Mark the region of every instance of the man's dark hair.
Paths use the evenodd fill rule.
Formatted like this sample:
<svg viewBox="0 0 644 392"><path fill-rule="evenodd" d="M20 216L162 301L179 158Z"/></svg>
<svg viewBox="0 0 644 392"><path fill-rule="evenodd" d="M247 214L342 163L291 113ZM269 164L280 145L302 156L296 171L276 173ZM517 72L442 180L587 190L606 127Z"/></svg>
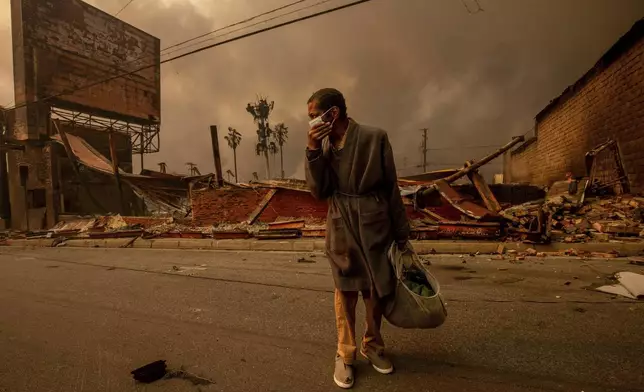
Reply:
<svg viewBox="0 0 644 392"><path fill-rule="evenodd" d="M345 99L342 93L336 89L330 88L324 88L314 93L309 99L307 103L316 102L320 110L324 112L334 107L339 107L339 116L342 120L347 117L347 109Z"/></svg>

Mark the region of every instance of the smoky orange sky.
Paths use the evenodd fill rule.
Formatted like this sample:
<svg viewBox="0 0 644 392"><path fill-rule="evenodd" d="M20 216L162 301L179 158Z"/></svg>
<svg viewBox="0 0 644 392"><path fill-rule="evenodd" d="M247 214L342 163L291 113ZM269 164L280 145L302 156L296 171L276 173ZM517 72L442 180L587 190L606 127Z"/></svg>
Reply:
<svg viewBox="0 0 644 392"><path fill-rule="evenodd" d="M260 93L276 101L271 123L285 122L289 128L289 140L284 152L286 176L303 178L303 152L307 127L306 102L311 93L322 87L336 87L345 93L350 113L357 121L385 128L390 134L401 175L420 172L421 128L429 127L429 170L461 165L465 159L478 158L494 148L466 148L462 147L503 145L510 137L530 130L537 112L588 69L638 19L644 16L644 0L478 0L484 12L468 13L477 9L475 0L375 0L369 3L228 44L162 66L162 121L161 152L145 156L145 167L155 169L158 162L166 162L170 172L187 173L186 161L196 163L202 173L214 171L208 125L218 124L225 170L232 169L232 153L222 136L229 125L236 128L244 136L238 152L239 181L248 181L255 170L263 177L263 159L255 155L256 127L244 107ZM136 0L118 17L160 38L164 47L293 1L288 0ZM9 1L0 4L0 105L13 102L13 87ZM92 4L111 14L115 13L129 0L92 0ZM487 175L501 171L500 159L484 168ZM332 0L317 9L346 4L349 0Z"/></svg>

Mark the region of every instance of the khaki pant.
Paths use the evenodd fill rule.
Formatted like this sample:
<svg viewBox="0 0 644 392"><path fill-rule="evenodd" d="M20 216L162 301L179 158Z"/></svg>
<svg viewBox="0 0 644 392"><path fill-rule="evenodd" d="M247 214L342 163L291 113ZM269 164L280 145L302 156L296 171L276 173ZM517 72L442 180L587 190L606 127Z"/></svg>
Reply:
<svg viewBox="0 0 644 392"><path fill-rule="evenodd" d="M335 289L335 304L336 322L338 338L338 349L337 354L343 359L346 364L351 365L355 361L357 348L355 335L356 313L356 308L360 292L354 292L340 291ZM374 350L377 352L384 352L384 343L381 333L382 309L380 300L368 291L363 291L362 294L366 310L366 323L365 334L362 343L362 350Z"/></svg>

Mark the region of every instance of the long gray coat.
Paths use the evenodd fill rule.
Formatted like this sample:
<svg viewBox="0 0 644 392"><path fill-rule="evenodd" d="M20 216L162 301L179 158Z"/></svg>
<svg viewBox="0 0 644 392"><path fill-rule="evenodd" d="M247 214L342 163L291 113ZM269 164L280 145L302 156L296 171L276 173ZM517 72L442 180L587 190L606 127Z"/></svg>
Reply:
<svg viewBox="0 0 644 392"><path fill-rule="evenodd" d="M397 178L392 149L387 134L383 130L358 124L351 119L343 148L338 151L326 141L320 151L307 151L306 168L306 179L312 193L317 199L328 199L329 207L327 218L326 250L331 265L336 288L342 291L358 291L374 289L381 299L394 291L395 281L387 253L393 240L407 240L410 229L405 210L397 183Z"/></svg>

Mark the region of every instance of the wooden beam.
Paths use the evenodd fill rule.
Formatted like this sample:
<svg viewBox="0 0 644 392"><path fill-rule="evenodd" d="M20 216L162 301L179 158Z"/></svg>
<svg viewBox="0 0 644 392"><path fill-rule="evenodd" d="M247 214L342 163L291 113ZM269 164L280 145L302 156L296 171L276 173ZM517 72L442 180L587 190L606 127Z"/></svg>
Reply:
<svg viewBox="0 0 644 392"><path fill-rule="evenodd" d="M278 189L274 188L269 191L262 200L258 206L249 217L247 224L251 225L252 224L256 221L259 216L264 210L274 195L277 193Z"/></svg>
<svg viewBox="0 0 644 392"><path fill-rule="evenodd" d="M497 213L503 210L486 182L481 174L476 170L468 173L468 177L474 185L488 210ZM466 166L471 166L473 162L466 162Z"/></svg>
<svg viewBox="0 0 644 392"><path fill-rule="evenodd" d="M120 177L118 156L116 150L116 143L113 132L109 132L109 144L112 166L117 186L119 197L120 204L121 208L121 214L126 214L128 213L123 195L122 183Z"/></svg>
<svg viewBox="0 0 644 392"><path fill-rule="evenodd" d="M451 204L451 205L462 213L472 218L484 221L489 221L498 219L499 215L489 210L478 205L467 198L462 196L455 190L444 180L439 180L434 185L444 200Z"/></svg>
<svg viewBox="0 0 644 392"><path fill-rule="evenodd" d="M419 210L425 214L432 218L435 222L444 222L449 220L436 213L426 208L423 208Z"/></svg>

